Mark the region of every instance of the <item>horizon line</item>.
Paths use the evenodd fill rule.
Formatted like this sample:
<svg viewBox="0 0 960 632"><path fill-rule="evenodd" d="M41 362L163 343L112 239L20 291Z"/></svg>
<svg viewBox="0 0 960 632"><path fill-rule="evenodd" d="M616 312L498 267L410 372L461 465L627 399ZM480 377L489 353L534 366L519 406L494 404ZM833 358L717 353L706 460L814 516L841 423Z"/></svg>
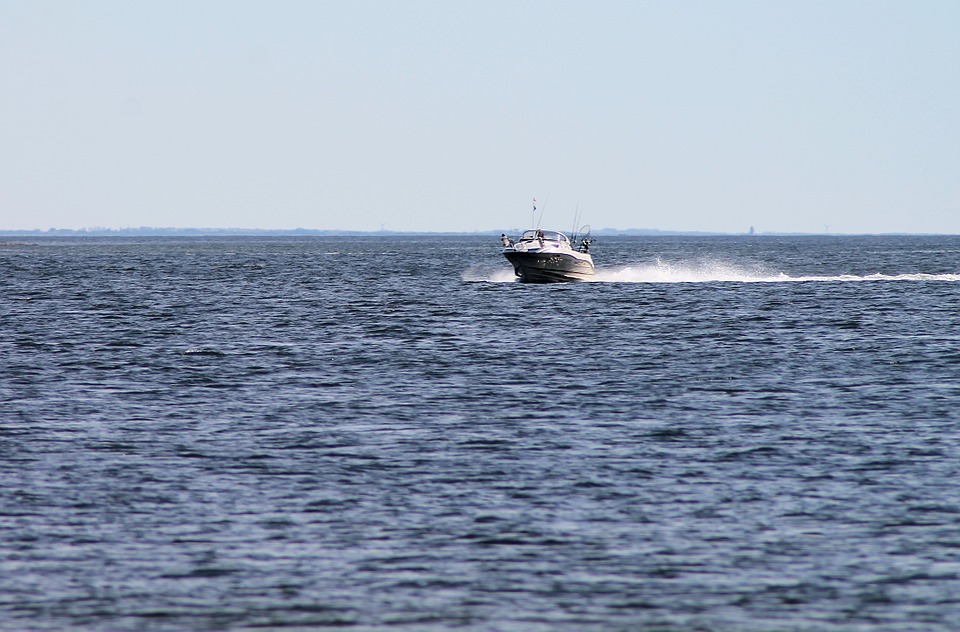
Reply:
<svg viewBox="0 0 960 632"><path fill-rule="evenodd" d="M171 236L236 236L249 235L282 236L357 236L478 235L497 235L503 233L521 232L525 229L514 228L465 231L414 231L293 228L272 229L268 228L174 227L141 226L120 228L98 227L88 227L76 229L66 228L0 229L0 236ZM908 232L901 231L881 232L814 232L792 231L755 231L751 230L738 232L653 229L649 228L632 228L624 229L605 227L591 232L598 234L621 236L788 236L954 236L958 233Z"/></svg>

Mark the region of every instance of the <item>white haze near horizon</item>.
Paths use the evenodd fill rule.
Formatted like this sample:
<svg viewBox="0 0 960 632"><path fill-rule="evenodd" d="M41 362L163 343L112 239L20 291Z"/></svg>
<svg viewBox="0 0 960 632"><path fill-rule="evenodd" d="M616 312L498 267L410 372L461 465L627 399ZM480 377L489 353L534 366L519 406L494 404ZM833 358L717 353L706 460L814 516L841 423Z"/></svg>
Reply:
<svg viewBox="0 0 960 632"><path fill-rule="evenodd" d="M4 0L0 13L0 229L163 226L333 230L474 231L528 226L533 196L545 212L543 224L566 229L578 209L592 227L647 228L673 231L887 233L960 233L960 72L960 3L950 1L670 2L635 0L587 1L229 1L141 3Z"/></svg>

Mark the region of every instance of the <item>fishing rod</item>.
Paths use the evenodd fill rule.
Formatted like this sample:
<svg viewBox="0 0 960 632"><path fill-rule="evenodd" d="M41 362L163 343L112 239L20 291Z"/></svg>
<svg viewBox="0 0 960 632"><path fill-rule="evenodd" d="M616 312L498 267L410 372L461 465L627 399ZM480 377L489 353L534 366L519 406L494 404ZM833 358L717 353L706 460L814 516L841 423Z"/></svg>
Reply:
<svg viewBox="0 0 960 632"><path fill-rule="evenodd" d="M534 205L533 210L534 218L534 228L539 230L547 202L549 198L549 193L545 198L541 207L540 216L540 220L536 222L536 200L534 197Z"/></svg>
<svg viewBox="0 0 960 632"><path fill-rule="evenodd" d="M575 211L574 219L574 223L571 232L572 238L575 243L577 236L577 228L579 224L580 218L580 200L578 199Z"/></svg>

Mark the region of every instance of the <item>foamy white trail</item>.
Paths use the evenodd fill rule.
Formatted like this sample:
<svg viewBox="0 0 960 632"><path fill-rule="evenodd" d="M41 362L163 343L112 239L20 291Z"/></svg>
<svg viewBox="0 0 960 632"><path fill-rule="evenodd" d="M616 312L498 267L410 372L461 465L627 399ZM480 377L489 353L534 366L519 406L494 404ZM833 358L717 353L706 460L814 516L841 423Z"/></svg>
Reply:
<svg viewBox="0 0 960 632"><path fill-rule="evenodd" d="M614 268L598 269L592 282L644 283L694 283L717 282L763 283L808 282L918 281L960 281L960 274L928 274L918 273L894 275L885 274L820 276L816 275L791 276L781 272L769 273L763 270L748 270L734 265L723 263L705 263L697 265L677 264L669 264L658 261L652 264L619 266Z"/></svg>
<svg viewBox="0 0 960 632"><path fill-rule="evenodd" d="M714 262L697 264L669 264L658 260L654 263L619 266L610 268L598 268L595 277L588 282L615 283L698 283L721 282L756 283L820 282L916 281L941 281L960 282L960 274L930 274L918 273L891 275L878 273L867 275L838 275L834 276L814 275L792 276L779 272L773 273L758 269L751 270L731 264ZM484 282L503 283L516 282L517 278L510 269L473 266L462 273L462 280L469 282Z"/></svg>

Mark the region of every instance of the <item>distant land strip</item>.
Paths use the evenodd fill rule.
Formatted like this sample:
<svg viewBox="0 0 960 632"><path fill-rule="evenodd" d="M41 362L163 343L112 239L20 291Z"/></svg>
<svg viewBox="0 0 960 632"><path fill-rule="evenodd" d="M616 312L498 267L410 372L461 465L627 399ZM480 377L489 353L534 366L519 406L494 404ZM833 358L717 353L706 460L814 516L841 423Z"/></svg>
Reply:
<svg viewBox="0 0 960 632"><path fill-rule="evenodd" d="M522 233L522 229L513 228L482 231L395 231L386 230L372 231L328 230L298 228L292 229L201 228L142 227L133 228L34 229L26 230L8 230L0 229L0 236L391 236L466 235L491 235L498 236L503 233L510 235ZM721 235L726 233L675 231L664 231L653 229L625 229L605 228L591 232L595 235L613 236L620 235L630 236L673 235Z"/></svg>
<svg viewBox="0 0 960 632"><path fill-rule="evenodd" d="M461 236L498 236L502 233L513 236L523 231L516 228L481 231L395 231L387 230L367 231L306 229L302 228L286 229L204 228L140 227L127 228L39 229L17 230L0 229L0 237L82 237L86 236L97 237L122 236L128 237L169 236L225 237L246 236L268 236L272 237L291 236L425 236L438 235ZM753 234L748 232L731 233L698 231L672 231L653 229L627 229L604 228L592 231L593 236L748 236ZM785 236L864 235L873 233L819 233L757 232L755 236ZM915 233L882 233L886 235L912 235Z"/></svg>

